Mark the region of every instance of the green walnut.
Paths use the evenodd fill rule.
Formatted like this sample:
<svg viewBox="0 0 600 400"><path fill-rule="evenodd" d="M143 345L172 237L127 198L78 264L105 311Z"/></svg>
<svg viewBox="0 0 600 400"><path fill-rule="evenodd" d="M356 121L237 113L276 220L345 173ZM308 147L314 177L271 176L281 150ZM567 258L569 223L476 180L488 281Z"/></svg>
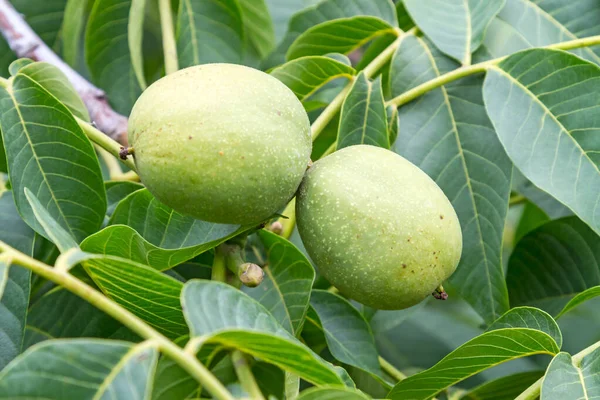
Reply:
<svg viewBox="0 0 600 400"><path fill-rule="evenodd" d="M308 252L322 274L346 296L371 307L379 309L402 309L418 303L431 293L455 271L462 252L462 234L457 216L450 202L433 180L413 164L391 151L367 145L357 145L340 150L318 161L307 171L297 195L296 212L299 233Z"/></svg>
<svg viewBox="0 0 600 400"><path fill-rule="evenodd" d="M157 199L181 213L211 222L237 224L248 224L261 222L280 210L294 196L310 160L311 146L310 124L304 108L293 92L278 80L265 73L245 66L226 64L208 64L184 69L160 79L144 91L134 106L130 117L128 136L130 145L134 150L135 163L142 182Z"/></svg>

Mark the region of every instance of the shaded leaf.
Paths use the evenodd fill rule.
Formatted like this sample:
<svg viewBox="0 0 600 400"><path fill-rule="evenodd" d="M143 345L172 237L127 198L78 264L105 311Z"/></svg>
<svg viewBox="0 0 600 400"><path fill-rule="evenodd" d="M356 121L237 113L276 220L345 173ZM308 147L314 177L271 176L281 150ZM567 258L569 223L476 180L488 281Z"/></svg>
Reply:
<svg viewBox="0 0 600 400"><path fill-rule="evenodd" d="M321 388L312 388L302 391L300 395L295 400L321 400L325 399L330 400L366 400L370 398L360 391L344 388L335 388L323 387Z"/></svg>
<svg viewBox="0 0 600 400"><path fill-rule="evenodd" d="M581 292L572 298L563 308L556 316L557 319L574 308L583 303L596 297L600 296L600 286L595 286Z"/></svg>
<svg viewBox="0 0 600 400"><path fill-rule="evenodd" d="M286 57L290 60L305 56L318 55L322 55L333 52L346 54L359 47L370 40L374 38L394 31L394 27L387 22L379 18L370 16L356 16L354 17L337 19L321 23L310 28L303 33L293 42L288 51Z"/></svg>
<svg viewBox="0 0 600 400"><path fill-rule="evenodd" d="M388 135L386 110L381 83L381 78L377 78L374 82L371 82L362 71L357 77L345 99L341 110L340 123L338 132L337 149L360 144L366 144L385 148L389 148L390 144Z"/></svg>
<svg viewBox="0 0 600 400"><path fill-rule="evenodd" d="M282 237L265 230L259 230L258 236L265 247L269 263L263 268L265 275L263 282L257 288L244 288L245 293L263 305L288 332L297 336L301 331L308 308L311 293L311 289L315 276L315 272L312 266L305 256L291 243Z"/></svg>
<svg viewBox="0 0 600 400"><path fill-rule="evenodd" d="M289 22L293 15L311 5L315 1L311 0L265 0L273 25L276 44L280 42L287 31Z"/></svg>
<svg viewBox="0 0 600 400"><path fill-rule="evenodd" d="M501 257L503 230L507 213L512 166L485 112L481 95L482 76L473 76L432 91L414 101L399 108L400 130L393 149L423 170L441 187L456 211L461 225L463 237L463 250L460 264L449 281L457 287L460 294L490 323L508 310L508 298ZM396 96L441 74L455 69L458 65L431 46L426 41L409 34L403 40L393 58L390 70L391 96Z"/></svg>
<svg viewBox="0 0 600 400"><path fill-rule="evenodd" d="M182 68L200 64L220 62L241 63L241 57L243 53L244 35L241 10L236 0L181 0L177 23L178 28L177 37L177 47L180 66Z"/></svg>
<svg viewBox="0 0 600 400"><path fill-rule="evenodd" d="M64 18L62 26L62 57L70 66L74 68L78 66L80 62L80 53L82 49L82 40L90 6L90 0L67 0L64 13Z"/></svg>
<svg viewBox="0 0 600 400"><path fill-rule="evenodd" d="M139 183L128 181L111 181L109 182L105 182L105 187L107 195L107 207L106 216L110 218L120 201L122 200L132 193L136 191L145 188Z"/></svg>
<svg viewBox="0 0 600 400"><path fill-rule="evenodd" d="M131 0L131 4L128 21L128 28L127 35L130 54L130 58L133 70L135 74L138 84L142 91L145 90L147 86L144 71L143 43L144 23L147 0Z"/></svg>
<svg viewBox="0 0 600 400"><path fill-rule="evenodd" d="M272 70L270 74L281 81L293 91L300 101L304 101L327 83L335 79L343 77L350 79L354 76L355 71L352 67L330 57L324 56L310 56L296 59L288 62Z"/></svg>
<svg viewBox="0 0 600 400"><path fill-rule="evenodd" d="M275 36L273 23L265 0L238 0L238 2L242 17L245 30L245 35L248 39L258 51L259 57L264 58L275 46Z"/></svg>
<svg viewBox="0 0 600 400"><path fill-rule="evenodd" d="M61 30L65 7L67 0L47 0L42 2L29 0L10 0L11 4L23 15L25 20L41 39L51 48L56 51L60 48L61 34Z"/></svg>
<svg viewBox="0 0 600 400"><path fill-rule="evenodd" d="M217 343L229 348L239 349L264 361L276 365L285 370L296 374L307 381L318 385L327 384L344 384L331 365L327 363L287 332L263 306L235 288L220 282L192 280L185 285L182 295L182 304L192 337L203 336L203 343Z"/></svg>
<svg viewBox="0 0 600 400"><path fill-rule="evenodd" d="M420 28L442 52L452 57L464 65L469 65L471 61L471 54L481 45L486 29L493 18L504 6L506 0L468 0L464 1L430 0L423 1L419 0L403 0L404 5L412 18Z"/></svg>
<svg viewBox="0 0 600 400"><path fill-rule="evenodd" d="M524 196L540 208L552 219L556 219L573 215L573 212L560 202L536 186L530 181L517 169L513 169L513 190Z"/></svg>
<svg viewBox="0 0 600 400"><path fill-rule="evenodd" d="M561 332L557 324L551 316L545 312L536 308L530 307L517 307L510 310L495 321L488 327L487 331L491 331L506 328L530 328L544 332L553 338L559 348L561 348L563 339Z"/></svg>
<svg viewBox="0 0 600 400"><path fill-rule="evenodd" d="M319 324L325 335L328 347L333 356L339 361L362 369L381 379L382 375L378 359L378 355L373 335L370 327L360 313L347 301L343 298L327 291L313 289L310 302L319 320L314 322Z"/></svg>
<svg viewBox="0 0 600 400"><path fill-rule="evenodd" d="M486 108L501 141L509 156L522 173L536 185L566 205L595 231L600 233L600 193L594 189L600 185L600 158L597 154L599 147L594 138L600 130L600 121L595 118L595 111L600 105L600 99L590 94L600 90L600 67L562 51L539 49L522 51L511 56L487 72L483 91Z"/></svg>
<svg viewBox="0 0 600 400"><path fill-rule="evenodd" d="M544 371L530 371L510 375L487 382L471 390L460 398L460 400L513 400L526 389L544 375Z"/></svg>
<svg viewBox="0 0 600 400"><path fill-rule="evenodd" d="M559 352L558 346L550 336L543 332L525 328L506 328L488 332L476 337L453 351L438 363L429 369L411 376L397 384L387 396L391 399L428 399L442 390L463 380L483 370L510 360L535 354L547 354L554 355Z"/></svg>
<svg viewBox="0 0 600 400"><path fill-rule="evenodd" d="M526 201L524 207L523 212L516 229L514 241L516 244L524 236L550 220L547 214L536 205L530 201Z"/></svg>
<svg viewBox="0 0 600 400"><path fill-rule="evenodd" d="M561 310L566 307L572 297L588 289L592 290L568 305L568 310L597 292L593 287L600 285L600 237L576 217L568 217L548 222L525 236L517 244L510 258L507 274L507 282L512 305L529 305L541 308L553 315L562 314Z"/></svg>
<svg viewBox="0 0 600 400"><path fill-rule="evenodd" d="M398 134L399 130L399 126L398 109L393 106L388 106L386 109L387 124L387 128L389 144L392 145L396 141Z"/></svg>
<svg viewBox="0 0 600 400"><path fill-rule="evenodd" d="M100 169L97 157L91 144L67 108L59 102L41 86L25 74L19 72L13 79L9 88L0 88L0 109L2 113L0 121L9 167L9 173L17 207L23 219L39 233L43 234L44 230L35 218L24 193L24 187L29 188L49 211L52 217L78 241L96 231L102 222L106 208L106 198Z"/></svg>
<svg viewBox="0 0 600 400"><path fill-rule="evenodd" d="M549 365L541 387L541 400L585 399L591 399L600 396L600 349L596 349L578 362L574 362L571 356L567 353L562 352L555 356Z"/></svg>
<svg viewBox="0 0 600 400"><path fill-rule="evenodd" d="M106 91L110 102L118 113L129 115L132 107L142 91L138 81L130 55L130 51L128 39L128 21L132 0L95 0L86 30L85 43L85 52L86 62L93 80L98 86Z"/></svg>
<svg viewBox="0 0 600 400"><path fill-rule="evenodd" d="M66 392L70 398L79 399L106 398L118 399L145 398L151 389L152 377L158 356L158 350L148 342L137 345L125 342L87 339L45 341L29 349L0 373L0 399L37 398L63 400Z"/></svg>

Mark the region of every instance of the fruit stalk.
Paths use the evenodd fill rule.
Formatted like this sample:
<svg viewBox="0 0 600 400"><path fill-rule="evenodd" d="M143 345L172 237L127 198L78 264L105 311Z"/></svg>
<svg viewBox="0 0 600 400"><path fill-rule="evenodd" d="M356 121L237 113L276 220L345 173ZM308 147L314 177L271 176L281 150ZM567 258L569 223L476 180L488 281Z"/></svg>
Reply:
<svg viewBox="0 0 600 400"><path fill-rule="evenodd" d="M245 262L243 258L243 247L236 243L227 243L219 246L216 252L224 255L225 259L225 264L229 270L237 276L241 283L248 287L257 287L263 280L265 275L261 267L253 263Z"/></svg>

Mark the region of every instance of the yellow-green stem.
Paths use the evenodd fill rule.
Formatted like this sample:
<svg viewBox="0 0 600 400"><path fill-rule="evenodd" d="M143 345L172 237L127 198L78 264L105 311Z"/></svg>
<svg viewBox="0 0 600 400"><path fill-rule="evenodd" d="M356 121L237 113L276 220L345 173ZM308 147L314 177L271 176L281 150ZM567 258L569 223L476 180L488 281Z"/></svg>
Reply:
<svg viewBox="0 0 600 400"><path fill-rule="evenodd" d="M171 0L159 0L159 10L161 23L163 48L165 64L165 70L167 75L177 71L179 69L177 49L174 30L171 4Z"/></svg>
<svg viewBox="0 0 600 400"><path fill-rule="evenodd" d="M250 397L253 400L265 400L265 399L254 377L247 359L243 353L238 350L234 350L231 354L232 362L240 383L242 387Z"/></svg>
<svg viewBox="0 0 600 400"><path fill-rule="evenodd" d="M234 398L215 376L203 365L199 361L195 356L188 353L126 309L106 297L100 292L66 272L56 270L50 266L19 252L0 240L0 252L8 255L12 263L30 270L40 276L55 283L78 296L117 320L143 338L155 341L162 352L184 369L201 384L209 392L216 398L222 400L234 400Z"/></svg>
<svg viewBox="0 0 600 400"><path fill-rule="evenodd" d="M211 279L215 281L224 282L226 281L226 261L225 256L222 250L218 246L215 250L213 262L212 267Z"/></svg>
<svg viewBox="0 0 600 400"><path fill-rule="evenodd" d="M396 380L398 382L402 381L402 380L406 379L406 375L405 375L397 369L390 363L386 360L383 357L379 356L379 363L384 372L385 372L390 376Z"/></svg>

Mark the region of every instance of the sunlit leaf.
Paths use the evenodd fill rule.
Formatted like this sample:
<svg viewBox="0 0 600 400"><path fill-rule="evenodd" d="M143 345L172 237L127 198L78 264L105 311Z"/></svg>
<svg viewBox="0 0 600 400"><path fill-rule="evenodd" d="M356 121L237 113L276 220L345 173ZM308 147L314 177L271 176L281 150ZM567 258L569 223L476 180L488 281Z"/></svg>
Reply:
<svg viewBox="0 0 600 400"><path fill-rule="evenodd" d="M557 324L551 316L545 312L536 308L530 307L517 307L508 311L488 327L487 331L491 331L506 328L530 328L544 332L553 338L559 348L562 346L562 334Z"/></svg>
<svg viewBox="0 0 600 400"><path fill-rule="evenodd" d="M588 399L592 399L600 396L600 348L587 355L579 362L575 363L569 354L562 352L555 356L549 365L541 387L541 393L540 400Z"/></svg>

